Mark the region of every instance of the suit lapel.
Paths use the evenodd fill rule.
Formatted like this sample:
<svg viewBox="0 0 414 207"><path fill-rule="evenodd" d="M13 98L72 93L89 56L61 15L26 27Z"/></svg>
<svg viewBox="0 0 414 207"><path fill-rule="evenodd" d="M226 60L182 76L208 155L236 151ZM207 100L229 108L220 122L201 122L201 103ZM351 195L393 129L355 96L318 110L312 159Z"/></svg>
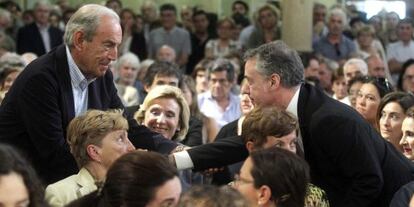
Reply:
<svg viewBox="0 0 414 207"><path fill-rule="evenodd" d="M56 50L56 56L55 60L56 60L55 64L56 74L59 82L61 86L60 88L60 92L63 104L62 105L63 126L67 126L69 122L69 121L73 119L75 115L73 94L71 80L69 72L69 68L66 54L66 50L65 45L60 45Z"/></svg>
<svg viewBox="0 0 414 207"><path fill-rule="evenodd" d="M76 176L75 181L79 187L77 194L81 197L97 189L94 179L87 170L88 169L82 168L81 169L79 172Z"/></svg>

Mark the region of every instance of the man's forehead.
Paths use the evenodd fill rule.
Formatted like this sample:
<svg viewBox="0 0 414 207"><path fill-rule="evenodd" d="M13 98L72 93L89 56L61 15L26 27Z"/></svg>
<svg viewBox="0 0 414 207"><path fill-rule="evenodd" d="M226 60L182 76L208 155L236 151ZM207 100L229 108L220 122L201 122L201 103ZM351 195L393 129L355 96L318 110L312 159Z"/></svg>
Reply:
<svg viewBox="0 0 414 207"><path fill-rule="evenodd" d="M172 76L164 75L156 75L154 79L154 81L163 80L175 81L178 82L178 78L176 76L170 75Z"/></svg>

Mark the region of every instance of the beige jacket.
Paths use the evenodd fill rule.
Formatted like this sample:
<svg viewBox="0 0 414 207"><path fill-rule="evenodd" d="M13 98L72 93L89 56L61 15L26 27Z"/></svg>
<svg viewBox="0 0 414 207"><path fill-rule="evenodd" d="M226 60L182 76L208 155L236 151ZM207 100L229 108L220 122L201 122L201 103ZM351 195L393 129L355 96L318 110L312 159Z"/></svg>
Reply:
<svg viewBox="0 0 414 207"><path fill-rule="evenodd" d="M78 174L70 176L64 179L52 184L47 186L45 193L45 200L49 203L51 207L61 207L65 206L70 203L70 202L90 193L97 190L94 179L91 175L86 168L82 168Z"/></svg>

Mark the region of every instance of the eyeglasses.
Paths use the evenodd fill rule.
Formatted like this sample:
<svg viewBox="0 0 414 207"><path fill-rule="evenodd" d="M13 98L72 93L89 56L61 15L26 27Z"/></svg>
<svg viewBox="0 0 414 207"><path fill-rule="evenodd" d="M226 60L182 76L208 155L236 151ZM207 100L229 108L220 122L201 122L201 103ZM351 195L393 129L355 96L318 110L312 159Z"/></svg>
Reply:
<svg viewBox="0 0 414 207"><path fill-rule="evenodd" d="M234 181L230 184L233 186L239 186L245 184L249 184L254 183L254 181L248 180L244 178L240 177L240 175L236 174L234 177Z"/></svg>

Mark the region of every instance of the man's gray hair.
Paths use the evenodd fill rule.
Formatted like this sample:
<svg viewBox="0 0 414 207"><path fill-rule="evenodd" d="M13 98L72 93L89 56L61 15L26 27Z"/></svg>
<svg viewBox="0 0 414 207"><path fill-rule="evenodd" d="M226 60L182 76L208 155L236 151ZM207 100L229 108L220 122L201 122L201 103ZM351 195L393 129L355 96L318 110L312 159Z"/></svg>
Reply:
<svg viewBox="0 0 414 207"><path fill-rule="evenodd" d="M256 67L258 72L263 75L269 77L273 74L278 74L280 77L282 86L289 88L297 86L304 81L304 67L302 62L297 52L289 47L282 41L278 40L273 42L262 45L258 48L247 51L244 57L245 61L249 60L253 58L256 60Z"/></svg>
<svg viewBox="0 0 414 207"><path fill-rule="evenodd" d="M45 0L40 0L36 1L33 7L33 10L35 10L42 6L44 6L48 8L50 10L52 7L49 1Z"/></svg>
<svg viewBox="0 0 414 207"><path fill-rule="evenodd" d="M93 38L100 22L101 17L106 16L110 16L114 18L118 21L120 21L119 17L113 10L103 6L95 4L88 4L83 6L75 12L67 23L64 35L64 43L70 47L74 46L73 45L73 34L79 31L83 31L86 41L92 41Z"/></svg>
<svg viewBox="0 0 414 207"><path fill-rule="evenodd" d="M217 72L226 71L226 77L227 81L232 82L233 82L236 77L235 76L235 70L233 65L230 60L222 58L219 58L215 60L210 68L208 68L208 76L209 80L211 78L211 74Z"/></svg>
<svg viewBox="0 0 414 207"><path fill-rule="evenodd" d="M119 70L123 64L127 63L131 64L131 66L137 70L137 73L140 68L140 61L138 57L134 54L130 52L128 52L124 54L115 62L114 68L115 66L115 69Z"/></svg>
<svg viewBox="0 0 414 207"><path fill-rule="evenodd" d="M329 22L332 16L337 16L341 18L342 20L342 25L344 28L347 24L347 16L346 14L342 9L338 8L334 8L330 10L327 16L327 18L326 22Z"/></svg>
<svg viewBox="0 0 414 207"><path fill-rule="evenodd" d="M344 71L345 72L352 65L357 67L360 71L362 75L368 75L368 68L367 64L364 60L357 58L352 58L345 62L344 67L343 65Z"/></svg>

